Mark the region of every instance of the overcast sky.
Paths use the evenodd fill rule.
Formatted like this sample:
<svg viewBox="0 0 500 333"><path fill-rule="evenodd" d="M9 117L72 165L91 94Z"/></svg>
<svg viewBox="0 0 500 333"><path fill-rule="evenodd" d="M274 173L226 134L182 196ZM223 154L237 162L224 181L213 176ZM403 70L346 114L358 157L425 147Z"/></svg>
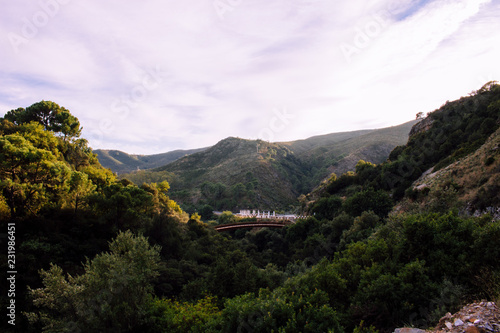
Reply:
<svg viewBox="0 0 500 333"><path fill-rule="evenodd" d="M491 80L500 80L500 0L359 0L347 1L325 0L148 0L141 1L119 0L76 0L4 1L0 15L0 116L11 109L28 106L42 100L51 100L70 110L82 122L84 136L93 148L117 149L132 153L146 154L209 146L228 136L275 141L294 140L327 133L392 126L414 119L417 112L433 111L449 100L460 98Z"/></svg>

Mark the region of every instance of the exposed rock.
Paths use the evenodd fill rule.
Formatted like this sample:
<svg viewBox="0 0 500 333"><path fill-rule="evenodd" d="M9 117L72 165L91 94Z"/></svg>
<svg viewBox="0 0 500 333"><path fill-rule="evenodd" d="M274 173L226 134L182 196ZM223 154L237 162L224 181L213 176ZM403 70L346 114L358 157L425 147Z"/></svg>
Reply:
<svg viewBox="0 0 500 333"><path fill-rule="evenodd" d="M426 117L426 118L422 120L413 126L410 131L409 136L410 137L419 133L424 132L428 130L432 127L432 123L435 121L430 117Z"/></svg>
<svg viewBox="0 0 500 333"><path fill-rule="evenodd" d="M460 333L464 332L469 333L485 333L500 332L500 311L494 302L481 302L467 305L458 312L453 315L449 313L442 317L434 332L437 333Z"/></svg>
<svg viewBox="0 0 500 333"><path fill-rule="evenodd" d="M394 333L426 333L426 331L421 329L415 328L397 328Z"/></svg>
<svg viewBox="0 0 500 333"><path fill-rule="evenodd" d="M481 328L481 329L475 326L469 326L465 329L465 333L485 333L485 330Z"/></svg>
<svg viewBox="0 0 500 333"><path fill-rule="evenodd" d="M433 331L425 331L413 328L399 328L394 331L394 333L425 333L423 332L443 333L500 333L500 311L494 302L488 302L484 301L482 302L470 304L464 307L458 312L454 314L448 313L440 319L439 323Z"/></svg>

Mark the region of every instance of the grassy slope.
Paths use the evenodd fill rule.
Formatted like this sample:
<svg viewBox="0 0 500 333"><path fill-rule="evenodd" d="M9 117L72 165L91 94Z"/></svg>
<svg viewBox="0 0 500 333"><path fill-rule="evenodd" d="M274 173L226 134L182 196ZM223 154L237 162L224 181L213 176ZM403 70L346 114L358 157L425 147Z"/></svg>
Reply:
<svg viewBox="0 0 500 333"><path fill-rule="evenodd" d="M497 129L481 147L474 152L442 169L435 172L431 169L419 178L412 186L423 191L426 187L431 191L435 191L447 188L452 188L457 194L458 201L473 211L478 210L483 210L489 207L500 205L500 129ZM424 206L428 203L427 197L419 201L419 205ZM487 197L488 201L484 201Z"/></svg>
<svg viewBox="0 0 500 333"><path fill-rule="evenodd" d="M394 147L406 144L409 132L416 121L411 121L400 125L373 131L355 138L351 138L334 144L329 145L324 148L317 148L309 152L303 153L301 157L306 159L307 155L314 156L319 156L323 155L326 162L322 166L327 168L329 174L334 173L338 175L354 169L357 162L362 159L377 164L382 163L387 157ZM322 155L320 151L326 149Z"/></svg>

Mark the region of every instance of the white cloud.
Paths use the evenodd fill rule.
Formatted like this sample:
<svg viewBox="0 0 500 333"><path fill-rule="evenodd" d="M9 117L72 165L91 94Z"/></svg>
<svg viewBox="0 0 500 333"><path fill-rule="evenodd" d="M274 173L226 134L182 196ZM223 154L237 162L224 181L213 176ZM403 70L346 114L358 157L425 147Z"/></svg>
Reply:
<svg viewBox="0 0 500 333"><path fill-rule="evenodd" d="M500 77L495 65L500 54L499 31L500 4L489 0L379 1L361 0L341 3L324 0L279 0L205 1L187 0L181 2L150 0L141 3L91 0L84 2L53 0L37 2L19 0L5 5L0 17L0 46L5 54L0 65L0 107L5 111L21 106L27 106L42 99L50 99L70 109L84 125L84 134L95 148L112 148L134 153L157 153L179 148L192 148L210 145L229 135L255 139L271 127L276 109L287 109L295 117L272 133L276 142L331 132L393 125L411 120L418 111L431 111L445 102L466 94L488 80ZM232 7L221 13L216 10L215 3L233 3ZM14 33L25 38L21 44L13 46L9 37ZM31 22L37 31L26 39L22 33ZM353 45L356 51L347 57L341 45ZM48 22L35 22L46 12ZM152 74L159 78L156 86L150 79ZM48 3L60 5L46 7Z"/></svg>

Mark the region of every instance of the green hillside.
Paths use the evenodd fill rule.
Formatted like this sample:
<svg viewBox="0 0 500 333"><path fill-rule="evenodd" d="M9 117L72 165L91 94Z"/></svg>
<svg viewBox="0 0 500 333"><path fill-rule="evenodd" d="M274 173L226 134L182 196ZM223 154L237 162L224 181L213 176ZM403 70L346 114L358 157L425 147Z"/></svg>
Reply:
<svg viewBox="0 0 500 333"><path fill-rule="evenodd" d="M9 275L0 284L5 291L0 297L0 305L7 310L7 319L0 323L1 332L311 332L394 332L396 327L409 326L428 330L437 324L461 326L458 321L447 323L439 319L476 299L484 299L487 308L494 310L500 299L500 222L499 209L500 155L500 86L491 82L472 95L444 105L413 126L406 144L394 148L383 163L357 162L353 172L331 176L301 201L309 216L281 228L247 227L253 219L245 219L245 228L218 232L213 226L238 219L226 211L215 222L201 217L207 209L188 215L170 196L173 189L188 202L195 200L204 207L256 202L263 205L287 204L286 193L301 192L320 169L306 163L320 146L304 141L294 152L293 145L229 138L204 151L186 156L161 168L134 174L147 180L171 178L173 183L148 181L138 187L101 166L84 138L80 138L80 123L69 111L54 103L45 101L7 112L0 122L0 224L4 227L6 250L1 253L0 267ZM383 134L372 131L338 140L332 146L352 147L352 155L373 143L379 135L389 136L395 128ZM494 331L482 321L469 321L477 331Z"/></svg>
<svg viewBox="0 0 500 333"><path fill-rule="evenodd" d="M500 218L500 172L500 127L486 141L479 149L442 169L436 171L432 168L428 170L418 179L412 185L410 196L397 207L399 211L408 211L423 210L426 206L435 209L448 209L452 207L461 209L464 213L476 215L490 213Z"/></svg>
<svg viewBox="0 0 500 333"><path fill-rule="evenodd" d="M92 151L98 156L99 161L104 168L109 168L114 172L118 174L126 173L138 170L152 169L172 162L187 155L202 151L207 148L199 148L201 149L183 150L177 150L161 154L147 155L138 155L130 154L117 150L104 150L100 149Z"/></svg>
<svg viewBox="0 0 500 333"><path fill-rule="evenodd" d="M176 200L184 204L187 209L198 210L204 205L209 205L218 210L236 210L241 208L282 209L288 210L297 205L297 197L311 191L319 182L328 177L333 172L343 172L354 169L356 162L362 159L375 163L383 162L394 147L406 143L410 129L415 122L410 122L397 126L375 130L367 130L330 134L292 142L271 143L260 140L248 140L237 138L228 138L201 152L187 156L159 168L122 175L137 184L145 182L157 182L167 179L172 187L171 195Z"/></svg>
<svg viewBox="0 0 500 333"><path fill-rule="evenodd" d="M208 204L217 209L233 209L246 207L268 209L275 207L286 207L294 202L301 188L300 180L304 179L307 170L288 148L278 144L262 141L246 140L232 137L223 140L212 147L202 152L187 156L157 169L125 175L127 179L140 183L152 176L157 177L156 181L166 177L172 187L171 196L182 203L198 205Z"/></svg>
<svg viewBox="0 0 500 333"><path fill-rule="evenodd" d="M354 170L356 164L359 160L363 160L378 164L385 161L394 147L406 143L408 138L408 134L417 121L411 121L400 125L376 130L368 130L333 134L322 136L314 137L304 140L287 143L292 151L296 153L297 157L302 160L307 162L312 170L310 186L317 184L332 173L339 174Z"/></svg>
<svg viewBox="0 0 500 333"><path fill-rule="evenodd" d="M334 177L308 196L303 203L308 203L312 212L323 209L324 204L318 206L318 202L326 198L347 197L346 201L364 191L375 190L388 196L395 202L405 199L397 208L398 211L413 210L421 211L427 208L434 211L438 210L438 206L445 211L452 207L471 212L492 209L499 204L498 194L498 129L500 125L500 86L491 81L472 95L452 102L448 102L439 109L428 113L426 118L415 124L411 130L407 145L396 147L389 155L388 161L377 165L361 162L356 165L356 173L344 174L338 178ZM430 207L430 203L437 205Z"/></svg>

